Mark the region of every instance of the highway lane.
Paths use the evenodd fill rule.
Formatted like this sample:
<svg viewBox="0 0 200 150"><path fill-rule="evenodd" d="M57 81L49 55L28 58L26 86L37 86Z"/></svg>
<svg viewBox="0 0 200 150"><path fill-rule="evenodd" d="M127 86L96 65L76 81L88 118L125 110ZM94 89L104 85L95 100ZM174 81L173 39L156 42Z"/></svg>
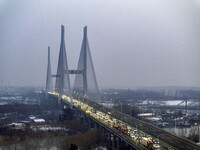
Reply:
<svg viewBox="0 0 200 150"><path fill-rule="evenodd" d="M200 150L200 146L199 146L195 143L183 138L178 137L161 129L156 127L152 125L127 115L115 110L107 108L95 102L84 99L80 99L78 100L90 106L95 109L100 111L111 116L111 117L115 118L124 122L130 126L134 127L150 135L155 138L157 138L158 135L164 135L159 137L160 142L164 148L162 149L164 149L167 147L173 147L174 149L181 150ZM128 137L126 140L128 141L130 138L130 136L128 140ZM117 130L116 132L118 132Z"/></svg>
<svg viewBox="0 0 200 150"><path fill-rule="evenodd" d="M101 110L99 111L104 113L104 116L110 116L112 118L111 116L113 112L114 113L113 111L110 112L106 110L106 108L97 105L100 105L98 104L93 104L95 105L89 104L88 105L90 106L87 106L87 109L95 109L94 105L95 106L97 107L100 108L95 110ZM126 139L126 141L132 139L130 140L135 142L136 145L136 139L134 141L133 138L129 137L131 136L129 134L128 139ZM140 143L138 141L139 146L141 146L143 148L147 149L147 147L145 147ZM166 146L162 146L164 150L165 149L169 149L166 147L171 147L168 145ZM98 121L99 120L102 122L103 121L105 124L106 118L102 118L104 119L101 121L98 117ZM157 144L154 146L153 147L158 150L159 149L155 147L159 146ZM91 116L96 116L96 115L95 113L91 113ZM80 103L81 104L77 104L77 102L74 103L76 107L76 105L83 105ZM143 137L139 135L138 134L136 138L141 137L142 139ZM106 123L107 126L110 126L110 124ZM91 112L87 110L86 112L88 113ZM134 127L132 127L128 126L131 128L132 128L133 131ZM128 136L125 134L123 134L123 136ZM125 117L123 118L127 120L127 118ZM112 129L116 130L115 128ZM91 106L93 107L88 107Z"/></svg>
<svg viewBox="0 0 200 150"><path fill-rule="evenodd" d="M134 141L130 139L130 137L124 134L118 130L112 127L108 124L104 123L106 122L101 121L90 115L89 115L83 111L79 108L78 109L93 120L109 131L114 134L120 138L125 141L134 148L136 149L145 150L147 149L141 145L136 145L136 141L135 143Z"/></svg>
<svg viewBox="0 0 200 150"><path fill-rule="evenodd" d="M163 134L163 136L160 136L159 140L162 141L162 142L172 146L173 147L178 150L200 150L200 146L199 146L195 143L186 139L182 138L167 132L161 129L146 123L142 121L132 117L130 117L130 120L132 120L128 122L132 125L136 125L138 124L137 128L154 137L158 137L156 136Z"/></svg>
<svg viewBox="0 0 200 150"><path fill-rule="evenodd" d="M134 127L138 126L137 127L138 129L143 131L148 134L156 138L158 135L163 134L165 135L159 138L160 141L169 145L178 150L200 150L200 146L193 142L184 138L179 137L161 129L145 122L138 119L122 113L118 111L111 109L105 107L101 105L91 101L88 101L88 104L91 105L97 109L99 109L105 112L105 113L110 112L112 112L112 116L123 121L128 124Z"/></svg>

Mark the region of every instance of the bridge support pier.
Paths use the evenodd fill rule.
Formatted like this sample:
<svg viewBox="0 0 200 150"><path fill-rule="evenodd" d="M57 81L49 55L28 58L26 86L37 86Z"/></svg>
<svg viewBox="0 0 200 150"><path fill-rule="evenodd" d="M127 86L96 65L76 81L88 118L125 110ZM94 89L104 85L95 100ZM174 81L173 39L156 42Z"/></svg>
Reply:
<svg viewBox="0 0 200 150"><path fill-rule="evenodd" d="M94 128L98 129L98 123L94 122Z"/></svg>
<svg viewBox="0 0 200 150"><path fill-rule="evenodd" d="M80 115L81 115L79 111L76 109L76 120L80 120Z"/></svg>
<svg viewBox="0 0 200 150"><path fill-rule="evenodd" d="M87 118L88 122L88 127L91 128L92 128L92 123L90 118L89 117Z"/></svg>
<svg viewBox="0 0 200 150"><path fill-rule="evenodd" d="M83 113L81 118L83 119L81 119L84 124L86 121L86 117Z"/></svg>
<svg viewBox="0 0 200 150"><path fill-rule="evenodd" d="M111 139L111 135L109 134L111 134L108 130L107 133L107 137L109 142Z"/></svg>
<svg viewBox="0 0 200 150"><path fill-rule="evenodd" d="M117 150L121 149L120 148L120 146L119 141L120 143L120 138L118 137L116 137L117 146Z"/></svg>
<svg viewBox="0 0 200 150"><path fill-rule="evenodd" d="M61 100L59 95L57 102L57 109L60 110L61 110Z"/></svg>
<svg viewBox="0 0 200 150"><path fill-rule="evenodd" d="M101 135L104 139L105 137L105 128L100 126Z"/></svg>
<svg viewBox="0 0 200 150"><path fill-rule="evenodd" d="M104 127L100 126L100 129L101 135L104 141L108 141L108 132Z"/></svg>
<svg viewBox="0 0 200 150"><path fill-rule="evenodd" d="M115 150L120 150L120 142L119 144L120 140L120 139L117 135L116 137L113 133L112 145L112 149Z"/></svg>
<svg viewBox="0 0 200 150"><path fill-rule="evenodd" d="M113 150L115 149L115 136L112 134L110 134L111 136L112 149Z"/></svg>

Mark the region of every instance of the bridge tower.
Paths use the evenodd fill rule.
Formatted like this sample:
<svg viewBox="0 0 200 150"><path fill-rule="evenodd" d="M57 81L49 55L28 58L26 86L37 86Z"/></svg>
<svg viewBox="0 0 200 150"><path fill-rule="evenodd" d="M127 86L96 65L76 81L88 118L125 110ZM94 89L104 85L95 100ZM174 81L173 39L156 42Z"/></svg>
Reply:
<svg viewBox="0 0 200 150"><path fill-rule="evenodd" d="M48 47L48 59L47 70L46 85L46 93L51 92L53 91L52 76L51 68L50 53L50 47Z"/></svg>
<svg viewBox="0 0 200 150"><path fill-rule="evenodd" d="M70 84L69 73L68 69L68 65L66 51L64 37L64 27L62 24L61 29L61 39L59 55L57 70L56 78L55 89L58 93L63 94L71 95Z"/></svg>
<svg viewBox="0 0 200 150"><path fill-rule="evenodd" d="M81 72L82 70L82 73L76 73L74 85L73 89L74 93L78 93L82 95L83 97L92 99L99 100L99 91L96 78L95 72L91 55L89 44L87 36L87 26L84 27L83 38L82 43L81 50L78 63L77 71Z"/></svg>
<svg viewBox="0 0 200 150"><path fill-rule="evenodd" d="M51 75L51 73L48 73L47 78L48 83L47 81L48 86L45 88L47 89L51 87L52 90L52 78L50 77L56 77L55 90L57 92L61 94L66 94L70 96L72 94L71 92L69 74L76 74L74 84L73 91L73 95L75 96L79 95L80 97L89 98L95 100L100 100L99 90L98 87L95 73L92 59L88 40L87 35L87 27L84 27L84 31L82 44L81 49L77 70L70 70L68 69L68 65L66 51L64 37L64 27L62 24L61 29L61 39L59 55L57 70L57 74L55 75ZM50 65L50 55L48 59Z"/></svg>

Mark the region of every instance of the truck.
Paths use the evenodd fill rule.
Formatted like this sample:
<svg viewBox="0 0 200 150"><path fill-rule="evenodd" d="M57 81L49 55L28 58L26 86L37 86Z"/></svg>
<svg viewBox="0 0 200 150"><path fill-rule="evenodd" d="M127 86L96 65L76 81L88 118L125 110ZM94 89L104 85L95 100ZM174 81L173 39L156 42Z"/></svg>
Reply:
<svg viewBox="0 0 200 150"><path fill-rule="evenodd" d="M127 135L128 135L128 129L126 125L122 124L113 124L113 127Z"/></svg>
<svg viewBox="0 0 200 150"><path fill-rule="evenodd" d="M151 150L153 149L153 140L152 142L151 138L146 137L142 137L141 142L142 145Z"/></svg>
<svg viewBox="0 0 200 150"><path fill-rule="evenodd" d="M128 129L126 125L122 124L121 127L121 131L127 135L128 135Z"/></svg>

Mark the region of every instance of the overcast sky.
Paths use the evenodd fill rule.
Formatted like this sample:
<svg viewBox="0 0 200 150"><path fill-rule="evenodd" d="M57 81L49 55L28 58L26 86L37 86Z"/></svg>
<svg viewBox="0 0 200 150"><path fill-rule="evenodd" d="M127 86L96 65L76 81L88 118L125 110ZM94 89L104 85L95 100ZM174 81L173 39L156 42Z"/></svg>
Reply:
<svg viewBox="0 0 200 150"><path fill-rule="evenodd" d="M100 87L123 87L152 86L200 86L200 0L101 0L0 0L0 85L37 86L45 86L47 65L47 47L51 46L51 57L52 71L55 75L57 65L60 42L60 25L65 25L65 41L67 53L69 69L76 69L83 35L83 26L88 25L88 37L89 41L98 83Z"/></svg>

